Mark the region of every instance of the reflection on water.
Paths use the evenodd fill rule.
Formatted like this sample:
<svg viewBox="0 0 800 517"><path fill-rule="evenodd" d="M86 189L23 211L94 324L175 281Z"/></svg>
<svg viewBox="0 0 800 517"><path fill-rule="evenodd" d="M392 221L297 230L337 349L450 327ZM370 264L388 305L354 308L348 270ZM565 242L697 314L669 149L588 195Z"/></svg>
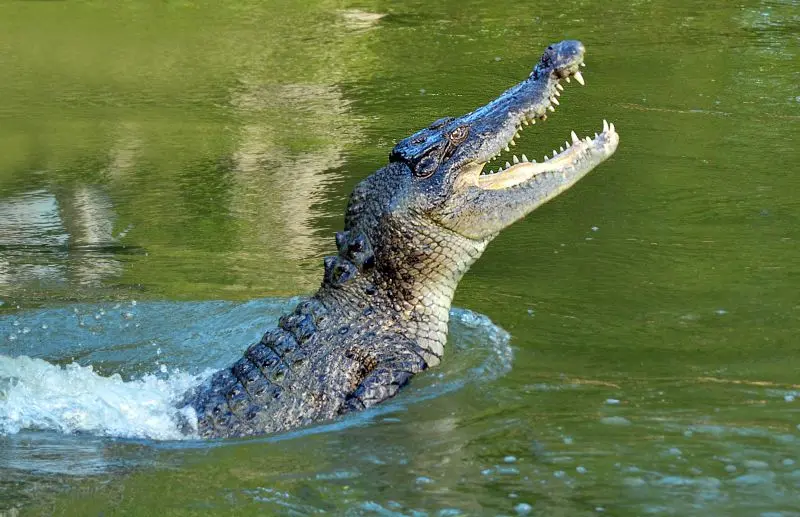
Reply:
<svg viewBox="0 0 800 517"><path fill-rule="evenodd" d="M248 248L257 248L259 255L269 254L275 260L289 262L300 256L319 256L323 249L319 237L313 234L313 220L321 216L318 206L326 199L326 187L339 179L333 172L344 164L344 150L359 140L357 128L348 126L347 103L337 86L306 84L278 85L243 84L233 92L231 103L244 119L250 121L241 127L238 145L233 155L234 185L231 190L229 211L242 221L257 222L244 237ZM294 149L284 133L295 131L300 139L314 143L302 149ZM235 263L243 257L232 257Z"/></svg>
<svg viewBox="0 0 800 517"><path fill-rule="evenodd" d="M800 109L797 88L796 1L753 0L709 6L708 2L527 3L514 0L375 3L208 1L185 3L12 2L4 4L0 21L0 261L0 338L8 379L30 367L37 373L15 389L16 424L26 415L50 431L25 430L1 438L0 509L23 504L34 513L94 515L113 507L124 513L202 512L206 514L349 513L355 515L800 515L800 435L797 338L800 328L796 146ZM509 372L499 356L487 364L487 327L461 320L452 345L441 368L422 374L395 404L312 432L233 442L165 442L60 434L52 429L144 436L91 424L118 420L90 391L74 398L40 397L36 408L22 390L75 379L108 383L113 408L132 389L131 402L165 401L171 384L225 365L272 323L287 302L279 297L311 292L321 281L321 257L332 250L347 196L356 182L384 163L393 142L441 117L469 111L526 76L544 44L573 37L587 44L586 88L568 85L558 110L517 142L528 157L551 150L571 131L592 132L603 117L615 121L623 140L615 157L567 193L499 236L462 282L455 302L489 315L511 334L515 362ZM66 425L67 400L83 402L83 427Z"/></svg>
<svg viewBox="0 0 800 517"><path fill-rule="evenodd" d="M0 286L8 292L34 284L73 284L79 286L94 285L119 274L121 267L113 249L116 243L113 233L115 215L108 196L100 190L89 186L80 186L71 192L62 192L60 197L46 191L33 191L9 198L0 200Z"/></svg>

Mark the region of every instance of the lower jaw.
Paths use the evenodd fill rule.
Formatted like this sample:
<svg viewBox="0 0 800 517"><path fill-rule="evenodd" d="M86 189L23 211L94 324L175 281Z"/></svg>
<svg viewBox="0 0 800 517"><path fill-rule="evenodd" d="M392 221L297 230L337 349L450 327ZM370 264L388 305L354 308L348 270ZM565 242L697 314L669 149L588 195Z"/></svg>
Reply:
<svg viewBox="0 0 800 517"><path fill-rule="evenodd" d="M544 162L528 161L524 154L521 163L515 154L513 158L514 162L513 166L508 162L496 172L485 174L479 174L477 178L477 186L486 190L500 190L516 186L526 182L540 175L548 173L565 173L570 166L580 161L594 151L602 153L604 145L600 140L608 140L615 132L614 124L608 124L604 119L602 132L599 136L596 132L594 139L587 137L580 139L572 132L572 143L565 142L566 150L563 146L559 152L553 150L553 156L549 158L546 154Z"/></svg>

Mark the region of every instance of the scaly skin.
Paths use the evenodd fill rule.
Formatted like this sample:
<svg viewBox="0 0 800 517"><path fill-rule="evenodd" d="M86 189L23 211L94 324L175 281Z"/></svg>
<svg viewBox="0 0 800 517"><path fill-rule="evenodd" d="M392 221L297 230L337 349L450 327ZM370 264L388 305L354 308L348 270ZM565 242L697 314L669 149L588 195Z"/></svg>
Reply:
<svg viewBox="0 0 800 517"><path fill-rule="evenodd" d="M203 437L234 437L282 431L372 406L392 396L417 373L440 362L447 336L449 309L458 281L500 231L575 183L614 152L619 140L612 123L593 139L579 140L575 134L566 149L541 163L528 163L526 158L495 173L485 173L484 166L514 142L523 126L545 119L563 89L559 82L573 78L584 84L579 69L583 62L584 48L578 41L566 41L549 46L529 77L488 104L458 119L444 118L398 143L391 154L389 164L361 182L350 197L344 231L337 234L338 256L326 257L324 279L318 292L280 320L278 328L270 330L231 367L215 374L204 386L186 396L186 403L196 413L196 432Z"/></svg>

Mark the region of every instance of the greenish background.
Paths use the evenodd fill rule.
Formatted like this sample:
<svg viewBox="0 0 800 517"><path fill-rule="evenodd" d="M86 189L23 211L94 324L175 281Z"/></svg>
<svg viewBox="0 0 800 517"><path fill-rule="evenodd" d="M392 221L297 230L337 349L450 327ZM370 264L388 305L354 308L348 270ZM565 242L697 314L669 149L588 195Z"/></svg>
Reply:
<svg viewBox="0 0 800 517"><path fill-rule="evenodd" d="M550 151L574 130L581 136L599 130L603 117L615 122L622 140L615 156L565 194L499 236L462 282L454 304L486 314L512 334L515 356L512 372L498 380L408 408L399 425L376 424L282 441L213 448L183 457L175 466L56 482L24 481L12 503L41 514L112 515L307 514L320 510L338 514L514 514L528 511L538 515L765 515L800 515L800 342L800 152L800 6L797 1L552 2L488 1L121 1L3 1L0 13L0 313L73 302L143 299L180 301L214 299L242 300L309 293L317 286L351 187L384 163L393 142L440 117L468 112L526 76L548 42L579 38L587 46L586 88L569 85L556 114L524 135L518 147L531 157ZM355 463L357 475L341 477L321 475ZM515 474L496 470L513 454Z"/></svg>

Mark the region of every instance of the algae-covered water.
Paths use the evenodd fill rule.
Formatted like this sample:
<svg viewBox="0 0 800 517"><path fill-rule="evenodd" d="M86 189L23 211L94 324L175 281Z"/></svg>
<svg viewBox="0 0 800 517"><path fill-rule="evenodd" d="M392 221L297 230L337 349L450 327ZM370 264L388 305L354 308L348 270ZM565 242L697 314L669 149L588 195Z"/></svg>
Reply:
<svg viewBox="0 0 800 517"><path fill-rule="evenodd" d="M124 1L11 1L0 4L0 459L0 515L561 515L800 516L800 58L800 5L797 1L677 2L363 1ZM295 432L252 440L194 441L179 435L172 400L233 358L321 279L321 258L333 251L347 196L357 182L385 163L392 143L441 117L470 111L526 76L548 43L579 38L587 46L586 86L568 85L556 114L523 135L518 148L533 158L559 146L571 131L591 135L609 118L622 136L616 155L562 196L503 233L461 282L448 347L442 366L419 376L401 396L375 410Z"/></svg>

